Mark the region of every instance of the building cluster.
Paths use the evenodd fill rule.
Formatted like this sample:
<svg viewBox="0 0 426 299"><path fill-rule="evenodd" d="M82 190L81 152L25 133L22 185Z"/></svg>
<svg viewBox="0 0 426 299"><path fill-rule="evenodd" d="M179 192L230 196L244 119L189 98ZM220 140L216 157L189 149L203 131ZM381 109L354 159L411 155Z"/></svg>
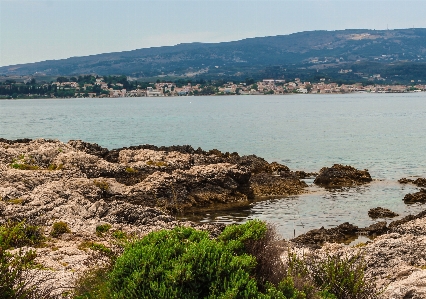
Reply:
<svg viewBox="0 0 426 299"><path fill-rule="evenodd" d="M97 78L95 84L85 84L82 86L75 82L57 82L53 83L58 89L67 90L74 90L74 97L153 97L174 96L203 95L252 95L271 94L306 93L317 94L344 93L360 92L381 93L392 93L415 92L426 91L426 85L422 84L412 85L383 85L379 84L363 85L362 83L350 84L339 84L327 81L326 79L321 79L319 83L303 82L297 78L293 81L266 79L252 84L228 82L220 86L201 84L193 84L189 83L180 87L175 83L170 82L154 83L150 83L148 87L143 89L138 85L136 89L130 90L126 90L121 83L109 84L105 83L102 78Z"/></svg>

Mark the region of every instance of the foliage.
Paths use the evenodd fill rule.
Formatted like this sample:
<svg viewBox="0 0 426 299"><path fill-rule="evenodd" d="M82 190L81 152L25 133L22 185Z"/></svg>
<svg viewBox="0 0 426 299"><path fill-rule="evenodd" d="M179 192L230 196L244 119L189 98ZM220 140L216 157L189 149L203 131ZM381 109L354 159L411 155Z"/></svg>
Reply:
<svg viewBox="0 0 426 299"><path fill-rule="evenodd" d="M63 164L55 165L57 164L51 164L48 166L48 170L55 171L55 170L59 170L63 169Z"/></svg>
<svg viewBox="0 0 426 299"><path fill-rule="evenodd" d="M107 191L109 189L109 185L107 181L95 180L94 181L94 185L101 189L103 191Z"/></svg>
<svg viewBox="0 0 426 299"><path fill-rule="evenodd" d="M302 278L306 282L310 282L317 286L329 299L332 294L336 298L359 299L369 298L370 299L378 298L379 294L373 281L367 279L364 274L366 266L361 254L357 254L353 256L345 256L327 255L324 257L316 257L318 256L299 258L295 254L290 254L288 259L289 261L289 272L293 277Z"/></svg>
<svg viewBox="0 0 426 299"><path fill-rule="evenodd" d="M104 225L100 225L96 226L96 233L98 236L102 236L103 234L107 232L111 229L111 225L109 224L102 224Z"/></svg>
<svg viewBox="0 0 426 299"><path fill-rule="evenodd" d="M24 221L20 222L14 222L10 221L0 226L0 249L5 250L11 248L15 248L25 246L36 246L41 244L44 239L42 231L40 227L34 225L30 225Z"/></svg>
<svg viewBox="0 0 426 299"><path fill-rule="evenodd" d="M251 298L306 299L368 298L359 296L368 294L370 298L374 298L375 291L372 284L365 279L362 264L357 260L329 256L325 259L298 258L295 254L289 254L288 265L283 265L280 256L283 250L277 245L274 230L263 222L254 220L241 225L230 225L215 239L210 239L208 233L190 228L182 227L150 233L144 238L128 244L122 255L115 259L102 270L94 269L81 278L76 288L75 298ZM95 250L94 243L86 245Z"/></svg>
<svg viewBox="0 0 426 299"><path fill-rule="evenodd" d="M60 236L65 233L69 233L70 231L70 229L68 227L67 223L66 223L62 221L58 221L60 222L55 222L52 227L52 229L50 233L51 236L56 238Z"/></svg>

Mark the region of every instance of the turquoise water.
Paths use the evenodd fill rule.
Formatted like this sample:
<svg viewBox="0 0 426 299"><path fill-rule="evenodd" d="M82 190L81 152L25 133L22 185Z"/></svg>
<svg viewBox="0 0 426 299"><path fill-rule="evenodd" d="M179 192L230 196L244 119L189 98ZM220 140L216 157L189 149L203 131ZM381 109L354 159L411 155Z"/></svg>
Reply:
<svg viewBox="0 0 426 299"><path fill-rule="evenodd" d="M361 169L367 168L376 181L364 187L330 192L312 187L313 193L296 197L263 201L237 209L225 210L221 208L204 215L194 215L201 221L214 221L233 222L255 217L275 222L280 232L286 237L293 234L293 226L298 234L315 227L328 227L347 221L360 225L372 224L367 215L368 208L379 206L388 207L404 215L422 210L422 205L406 206L402 201L403 195L416 189L411 186L402 186L395 182L398 178L410 176L426 176L426 93L404 94L299 95L277 96L230 96L153 98L13 100L0 101L0 137L11 139L22 138L51 138L63 140L80 139L110 148L142 144L168 145L187 144L208 150L215 148L225 151L259 155L270 161L278 161L295 170L317 171L324 166L330 166L335 163L348 164Z"/></svg>

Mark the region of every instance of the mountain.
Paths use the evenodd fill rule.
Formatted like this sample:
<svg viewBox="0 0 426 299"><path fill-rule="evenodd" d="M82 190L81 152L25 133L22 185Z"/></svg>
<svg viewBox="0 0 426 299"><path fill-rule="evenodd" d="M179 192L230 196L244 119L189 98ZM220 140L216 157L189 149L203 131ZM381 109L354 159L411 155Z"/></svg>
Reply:
<svg viewBox="0 0 426 299"><path fill-rule="evenodd" d="M418 73L415 79L426 79L425 67L426 63L426 29L422 28L412 29L380 30L357 29L333 31L317 31L303 32L286 35L250 38L237 41L218 43L192 43L173 46L148 48L122 52L110 53L10 66L0 67L0 75L27 75L42 74L51 76L64 75L96 74L101 75L126 75L139 78L160 76L179 77L204 77L208 78L223 77L281 77L319 73L324 74L330 73L335 74L337 70L349 78L366 75L373 75L376 71L381 73L381 77L388 76L408 76L413 67Z"/></svg>

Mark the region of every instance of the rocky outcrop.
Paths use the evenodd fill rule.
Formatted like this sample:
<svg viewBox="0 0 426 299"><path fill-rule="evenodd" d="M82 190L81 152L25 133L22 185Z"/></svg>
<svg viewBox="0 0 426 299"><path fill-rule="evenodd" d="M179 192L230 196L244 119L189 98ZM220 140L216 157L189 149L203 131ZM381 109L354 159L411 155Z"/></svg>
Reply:
<svg viewBox="0 0 426 299"><path fill-rule="evenodd" d="M42 185L43 192L49 192L49 183L61 185L59 189L66 185L75 188L67 193L90 194L92 202L101 200L110 201L116 200L151 207L160 207L175 211L195 206L202 206L217 202L223 203L248 200L258 196L270 196L289 195L301 193L306 185L298 176L284 165L276 163L269 163L263 159L253 155L240 157L237 153L222 153L217 150L205 151L187 146L159 147L145 145L114 150L109 150L98 145L76 140L65 143L55 140L22 140L12 141L1 139L0 144L0 195L5 201L18 199L25 203L33 202L34 192L39 192L37 187ZM80 186L74 182L81 182Z"/></svg>
<svg viewBox="0 0 426 299"><path fill-rule="evenodd" d="M414 180L412 179L405 178L401 178L401 179L397 181L402 184L406 184L411 183L419 187L426 187L426 179L424 178L418 178Z"/></svg>
<svg viewBox="0 0 426 299"><path fill-rule="evenodd" d="M398 214L390 210L385 208L377 207L378 208L373 208L368 211L369 218L370 217L374 219L377 218L390 218L394 217L399 216Z"/></svg>
<svg viewBox="0 0 426 299"><path fill-rule="evenodd" d="M328 188L345 187L364 184L372 181L372 179L368 171L369 170L358 170L351 166L344 166L339 164L335 164L330 168L325 167L321 169L317 177L315 178L314 183L320 186Z"/></svg>
<svg viewBox="0 0 426 299"><path fill-rule="evenodd" d="M403 199L404 203L409 204L420 202L426 202L426 189L423 188L419 191L415 193L410 193L406 195L405 195Z"/></svg>

